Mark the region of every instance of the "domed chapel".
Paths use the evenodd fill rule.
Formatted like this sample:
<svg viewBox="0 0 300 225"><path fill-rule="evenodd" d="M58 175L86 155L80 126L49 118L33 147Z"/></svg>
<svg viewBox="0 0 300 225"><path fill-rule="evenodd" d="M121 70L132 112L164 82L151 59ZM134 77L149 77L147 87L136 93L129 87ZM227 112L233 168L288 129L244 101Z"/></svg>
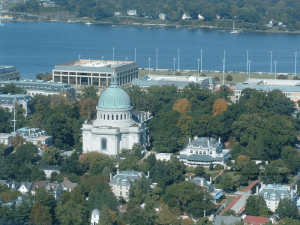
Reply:
<svg viewBox="0 0 300 225"><path fill-rule="evenodd" d="M83 147L83 153L94 151L100 152L109 155L118 155L122 149L131 149L135 143L141 145L144 150L146 147L148 132L146 124L152 117L150 112L134 111L128 94L123 89L119 87L119 83L117 75L114 72L111 77L111 82L110 87L105 90L100 96L97 107L97 117L96 121L86 120L82 127Z"/></svg>

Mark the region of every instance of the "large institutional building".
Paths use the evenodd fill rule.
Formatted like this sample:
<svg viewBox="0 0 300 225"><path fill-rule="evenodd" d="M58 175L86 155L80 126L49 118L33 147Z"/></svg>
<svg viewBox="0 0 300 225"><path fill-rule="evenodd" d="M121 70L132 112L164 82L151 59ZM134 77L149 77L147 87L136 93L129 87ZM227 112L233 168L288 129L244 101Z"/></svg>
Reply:
<svg viewBox="0 0 300 225"><path fill-rule="evenodd" d="M248 88L266 92L270 92L276 89L281 91L288 98L292 101L296 102L300 100L300 81L298 80L292 80L272 79L254 79L250 78L245 81L245 82L237 84L235 88L234 102L238 102L242 94L243 90Z"/></svg>
<svg viewBox="0 0 300 225"><path fill-rule="evenodd" d="M15 69L17 68L13 66L1 66L0 64L0 81L17 80L21 79L20 78L20 74L19 70Z"/></svg>
<svg viewBox="0 0 300 225"><path fill-rule="evenodd" d="M83 152L85 153L95 151L114 156L118 155L122 149L131 149L135 143L141 145L145 150L148 132L146 124L152 117L149 112L142 112L138 111L132 112L132 107L130 99L128 95L124 90L120 88L117 75L113 73L112 78L109 89L108 87L101 95L98 102L97 111L97 119L94 121L85 121L82 127L83 135Z"/></svg>
<svg viewBox="0 0 300 225"><path fill-rule="evenodd" d="M56 65L52 71L53 81L56 82L61 82L73 85L88 85L105 86L109 86L113 72L115 72L118 78L119 85L130 83L134 79L138 79L138 67L136 62L128 61L117 61L95 60L86 60L82 59L74 61Z"/></svg>

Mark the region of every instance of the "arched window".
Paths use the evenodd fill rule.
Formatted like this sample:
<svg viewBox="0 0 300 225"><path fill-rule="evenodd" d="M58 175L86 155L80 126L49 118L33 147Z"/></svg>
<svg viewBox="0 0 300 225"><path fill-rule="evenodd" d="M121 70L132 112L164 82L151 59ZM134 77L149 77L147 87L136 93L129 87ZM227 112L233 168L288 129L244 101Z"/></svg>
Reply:
<svg viewBox="0 0 300 225"><path fill-rule="evenodd" d="M103 119L105 120L105 113L104 116L103 114L104 118Z"/></svg>
<svg viewBox="0 0 300 225"><path fill-rule="evenodd" d="M114 120L114 115L112 115L112 120Z"/></svg>
<svg viewBox="0 0 300 225"><path fill-rule="evenodd" d="M101 140L101 149L103 150L107 150L107 139L103 138Z"/></svg>
<svg viewBox="0 0 300 225"><path fill-rule="evenodd" d="M122 113L120 116L120 120L122 120Z"/></svg>
<svg viewBox="0 0 300 225"><path fill-rule="evenodd" d="M116 115L116 120L118 120L118 115Z"/></svg>
<svg viewBox="0 0 300 225"><path fill-rule="evenodd" d="M107 114L107 120L109 120L109 114Z"/></svg>
<svg viewBox="0 0 300 225"><path fill-rule="evenodd" d="M126 114L124 114L124 118L126 121Z"/></svg>

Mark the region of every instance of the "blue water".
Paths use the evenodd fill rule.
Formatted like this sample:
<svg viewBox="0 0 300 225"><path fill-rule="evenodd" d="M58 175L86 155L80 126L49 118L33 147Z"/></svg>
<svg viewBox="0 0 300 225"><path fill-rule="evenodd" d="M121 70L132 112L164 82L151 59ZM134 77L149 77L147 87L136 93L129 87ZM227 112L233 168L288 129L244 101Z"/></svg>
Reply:
<svg viewBox="0 0 300 225"><path fill-rule="evenodd" d="M246 71L247 67L246 61L247 57L246 52L249 51L249 60L251 60L251 71L270 72L271 62L270 51L274 52L272 60L277 62L277 72L295 73L295 52L299 52L299 71L300 73L300 34L287 34L243 33L236 35L221 33L216 30L208 29L163 28L126 26L96 25L57 23L44 22L36 23L27 23L6 23L0 30L0 65L15 65L20 71L22 77L32 77L41 72L51 72L54 65L78 59L79 55L83 59L101 59L104 55L104 59L111 60L113 56L113 46L115 60L125 60L126 56L132 62L135 58L135 47L137 54L137 62L140 68L149 68L149 56L151 68L156 68L156 49L158 49L158 68L174 68L173 58L177 58L175 68L178 69L178 49L180 49L179 62L179 68L186 70L196 70L198 66L197 59L200 59L200 51L203 50L202 70L217 70L222 71L224 52L226 52L226 71ZM275 70L273 62L272 70Z"/></svg>

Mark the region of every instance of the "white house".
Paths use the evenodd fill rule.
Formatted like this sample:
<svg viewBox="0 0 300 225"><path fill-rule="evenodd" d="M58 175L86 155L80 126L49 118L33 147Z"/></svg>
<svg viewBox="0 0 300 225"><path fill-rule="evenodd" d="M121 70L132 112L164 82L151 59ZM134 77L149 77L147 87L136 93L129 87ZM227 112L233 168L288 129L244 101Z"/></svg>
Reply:
<svg viewBox="0 0 300 225"><path fill-rule="evenodd" d="M118 84L119 84L117 75L114 73L111 78L111 82L110 87L105 90L101 95L98 102L97 111L97 119L94 121L85 121L82 127L83 145L83 153L95 151L108 155L116 156L120 153L122 149L131 149L135 143L141 145L143 150L145 150L147 141L148 131L146 124L152 117L149 112L133 111L130 99L128 95Z"/></svg>
<svg viewBox="0 0 300 225"><path fill-rule="evenodd" d="M45 172L46 178L51 178L51 174L54 172L56 172L58 175L60 172L60 168L62 167L55 165L41 165L40 168L42 170Z"/></svg>
<svg viewBox="0 0 300 225"><path fill-rule="evenodd" d="M174 154L171 153L157 153L155 154L156 160L165 161L163 160L167 161L170 161L171 160L171 156Z"/></svg>
<svg viewBox="0 0 300 225"><path fill-rule="evenodd" d="M204 20L205 18L200 14L198 14L198 19L200 20Z"/></svg>
<svg viewBox="0 0 300 225"><path fill-rule="evenodd" d="M97 208L93 210L91 216L91 225L95 225L99 224L100 218L100 213L101 213L99 209L97 209Z"/></svg>
<svg viewBox="0 0 300 225"><path fill-rule="evenodd" d="M262 188L258 189L258 185L256 191L258 195L262 196L266 202L268 209L272 211L273 213L277 208L280 201L280 200L285 199L290 199L296 206L297 204L298 195L297 192L297 184L294 189L288 186L279 184L268 184L266 185L261 182L261 187Z"/></svg>
<svg viewBox="0 0 300 225"><path fill-rule="evenodd" d="M162 13L159 14L159 19L164 20L166 19L166 14Z"/></svg>
<svg viewBox="0 0 300 225"><path fill-rule="evenodd" d="M182 16L182 20L189 19L191 19L191 16L186 13L185 12Z"/></svg>
<svg viewBox="0 0 300 225"><path fill-rule="evenodd" d="M191 166L196 166L200 165L205 166L209 166L210 164L217 165L223 165L227 162L230 157L230 155L229 150L225 149L224 150L224 146L221 142L219 138L219 142L213 138L206 138L202 137L200 138L196 136L195 136L194 140L189 139L189 142L186 148L181 151L180 152L180 161L184 162L184 164Z"/></svg>
<svg viewBox="0 0 300 225"><path fill-rule="evenodd" d="M47 183L44 187L53 195L56 200L59 200L62 192L63 190L62 185L59 183Z"/></svg>
<svg viewBox="0 0 300 225"><path fill-rule="evenodd" d="M11 134L7 133L0 133L0 143L5 144L3 145L7 145L11 142L10 141L13 137Z"/></svg>
<svg viewBox="0 0 300 225"><path fill-rule="evenodd" d="M21 184L18 190L19 191L23 194L25 194L29 192L30 192L31 189L33 185L33 182L21 182Z"/></svg>
<svg viewBox="0 0 300 225"><path fill-rule="evenodd" d="M112 177L112 173L110 176L110 184L109 182L112 191L117 198L123 197L127 202L129 199L129 190L131 185L135 182L141 179L141 178L143 174L142 172L130 171L120 171L122 172L117 172L117 174L116 175Z"/></svg>
<svg viewBox="0 0 300 225"><path fill-rule="evenodd" d="M64 191L68 191L70 192L76 187L80 184L76 183L74 183L70 181L66 178L64 178L64 180L61 184Z"/></svg>
<svg viewBox="0 0 300 225"><path fill-rule="evenodd" d="M127 13L127 15L132 16L136 16L137 15L137 11L135 10L128 10Z"/></svg>

